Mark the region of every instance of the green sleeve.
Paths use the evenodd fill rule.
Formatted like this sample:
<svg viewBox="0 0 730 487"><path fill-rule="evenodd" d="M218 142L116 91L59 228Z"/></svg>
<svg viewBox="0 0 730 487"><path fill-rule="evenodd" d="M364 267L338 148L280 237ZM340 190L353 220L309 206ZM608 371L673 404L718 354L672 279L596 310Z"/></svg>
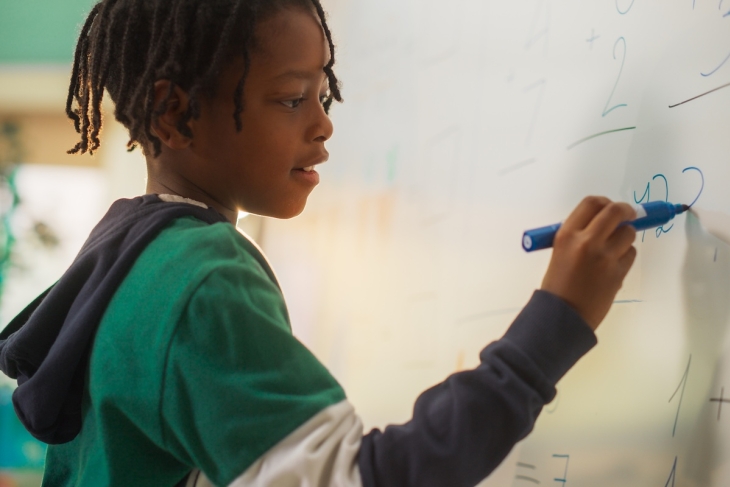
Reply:
<svg viewBox="0 0 730 487"><path fill-rule="evenodd" d="M163 442L182 462L199 467L216 485L227 485L242 473L265 452L321 410L346 398L342 388L310 352L291 333L282 293L258 264L252 262L247 265L242 264L219 266L212 270L193 293L181 318L168 349L162 394Z"/></svg>

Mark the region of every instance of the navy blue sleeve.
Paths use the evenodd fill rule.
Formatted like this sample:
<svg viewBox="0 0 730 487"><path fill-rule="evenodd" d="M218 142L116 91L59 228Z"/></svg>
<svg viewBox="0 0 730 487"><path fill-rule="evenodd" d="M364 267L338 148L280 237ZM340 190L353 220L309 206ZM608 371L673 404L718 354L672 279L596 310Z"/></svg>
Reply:
<svg viewBox="0 0 730 487"><path fill-rule="evenodd" d="M481 364L476 369L453 374L443 382L422 393L416 401L412 420L405 424L389 426L383 431L375 429L363 437L358 460L364 487L447 486L451 487L474 486L491 473L509 453L515 444L530 432L543 406L551 401L556 393L555 384L597 342L594 333L577 313L561 299L544 291L537 291L502 338L486 347L480 354Z"/></svg>

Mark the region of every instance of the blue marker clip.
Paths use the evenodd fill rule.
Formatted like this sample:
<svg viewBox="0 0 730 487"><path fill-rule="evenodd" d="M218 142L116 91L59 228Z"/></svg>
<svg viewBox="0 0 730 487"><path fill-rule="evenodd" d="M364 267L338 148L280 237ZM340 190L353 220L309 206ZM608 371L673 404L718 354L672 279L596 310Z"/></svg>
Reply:
<svg viewBox="0 0 730 487"><path fill-rule="evenodd" d="M632 221L623 223L632 225L638 231L653 228L666 224L676 216L688 210L690 206L678 204L673 204L660 201L655 201L636 206L637 218ZM529 252L552 247L555 236L562 224L560 223L526 231L523 236L522 245L525 251Z"/></svg>

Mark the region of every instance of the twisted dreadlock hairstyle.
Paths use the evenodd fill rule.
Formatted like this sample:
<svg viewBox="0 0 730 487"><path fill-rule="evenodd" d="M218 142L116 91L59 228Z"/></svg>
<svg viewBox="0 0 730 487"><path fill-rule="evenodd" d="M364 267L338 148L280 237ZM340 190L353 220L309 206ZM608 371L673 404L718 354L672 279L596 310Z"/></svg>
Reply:
<svg viewBox="0 0 730 487"><path fill-rule="evenodd" d="M175 87L179 86L188 92L190 99L189 108L177 125L180 132L191 137L187 122L200 116L199 95L214 96L221 71L237 56L243 59L244 71L234 93L235 110L232 116L238 130L242 129L241 114L244 110L243 89L251 64L251 50L255 46L254 31L256 23L286 7L300 7L314 11L319 18L329 45L330 59L324 70L328 80L330 93L323 106L328 113L333 100L342 101L338 81L332 69L335 62L335 49L324 11L318 0L102 0L93 7L82 28L76 49L66 108L66 112L82 139L69 153L92 153L100 147L99 133L102 127L101 104L105 89L115 103L115 118L130 131L128 150L132 150L139 144L151 143L156 156L161 151L161 142L151 131L152 121L163 113ZM170 80L170 86L166 97L158 106L154 106L154 82L161 79Z"/></svg>

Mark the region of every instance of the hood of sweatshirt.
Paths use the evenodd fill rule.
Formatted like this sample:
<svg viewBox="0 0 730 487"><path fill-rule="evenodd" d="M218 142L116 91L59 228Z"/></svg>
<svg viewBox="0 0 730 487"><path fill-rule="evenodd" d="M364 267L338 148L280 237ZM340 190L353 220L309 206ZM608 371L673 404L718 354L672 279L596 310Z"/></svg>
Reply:
<svg viewBox="0 0 730 487"><path fill-rule="evenodd" d="M113 295L141 253L160 231L176 218L191 216L210 224L228 221L216 210L182 202L164 202L156 195L145 195L138 198L117 200L93 230L72 264L59 281L37 298L0 332L0 370L19 383L13 394L13 404L19 419L34 437L49 444L65 443L74 439L81 429L82 417L81 406L89 357L96 330Z"/></svg>

